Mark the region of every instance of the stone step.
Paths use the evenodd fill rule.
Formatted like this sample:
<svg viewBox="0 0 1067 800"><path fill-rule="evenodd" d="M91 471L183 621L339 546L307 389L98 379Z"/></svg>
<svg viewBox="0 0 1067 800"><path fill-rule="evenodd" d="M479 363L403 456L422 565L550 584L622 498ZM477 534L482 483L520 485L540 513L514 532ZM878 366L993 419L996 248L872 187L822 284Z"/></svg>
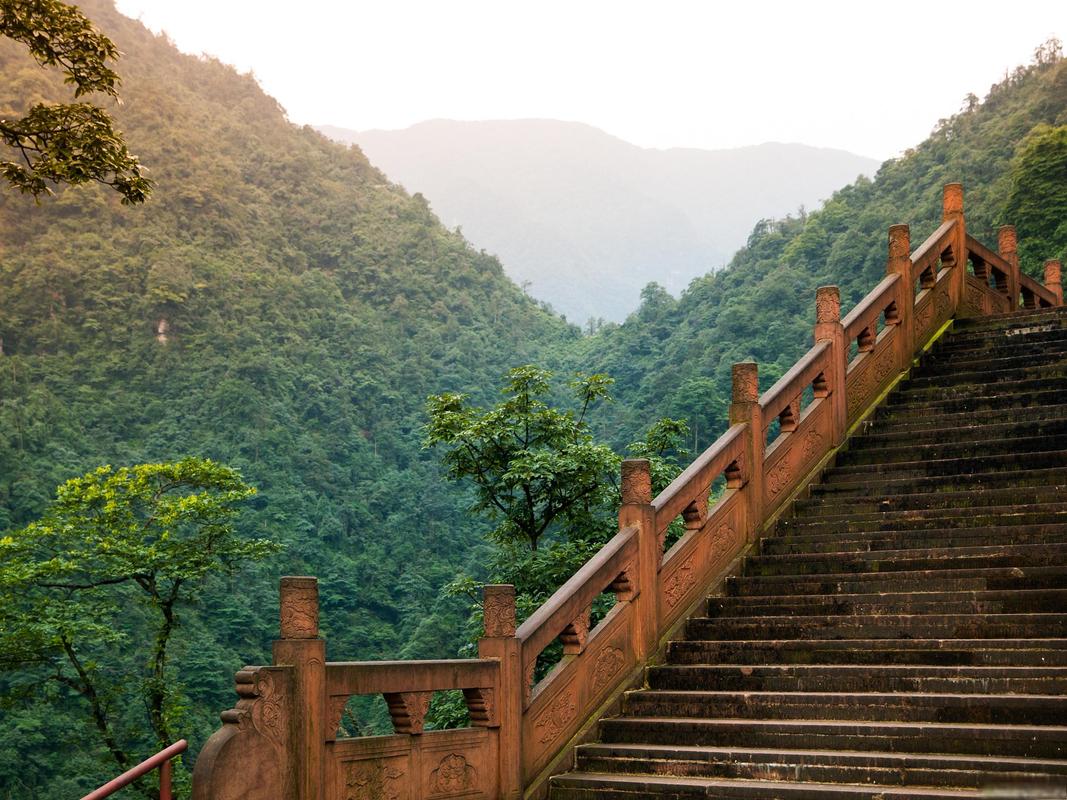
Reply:
<svg viewBox="0 0 1067 800"><path fill-rule="evenodd" d="M990 546L1001 544L1067 543L1067 513L1064 522L1058 524L1040 525L990 526L974 528L944 529L927 529L896 531L840 532L806 535L771 536L760 538L760 555L783 555L805 553L860 552L913 549L919 546L947 547Z"/></svg>
<svg viewBox="0 0 1067 800"><path fill-rule="evenodd" d="M1026 613L944 614L925 613L921 614L821 615L759 616L714 618L695 617L688 620L685 628L687 638L694 640L747 639L751 640L800 638L809 639L822 639L991 638L1027 639L1067 637L1067 613Z"/></svg>
<svg viewBox="0 0 1067 800"><path fill-rule="evenodd" d="M855 751L884 751L1048 758L1067 758L1067 727L1031 725L979 725L964 723L917 723L882 721L774 720L699 719L643 717L620 717L601 721L601 731L603 743L630 743L704 745L801 749L839 749Z"/></svg>
<svg viewBox="0 0 1067 800"><path fill-rule="evenodd" d="M886 692L855 692L670 691L645 689L625 693L623 708L626 716L676 717L720 719L831 720L850 720L1013 725L1067 725L1067 696L980 693L976 694L950 694Z"/></svg>
<svg viewBox="0 0 1067 800"><path fill-rule="evenodd" d="M1012 395L1062 389L1064 385L1064 376L1056 375L1047 377L1041 376L1012 381L994 382L977 379L969 382L949 383L942 385L912 387L906 384L891 394L888 403L944 402L966 398L971 399L986 400L1002 395Z"/></svg>
<svg viewBox="0 0 1067 800"><path fill-rule="evenodd" d="M1034 405L1046 406L1067 404L1067 387L1057 387L1041 391L1004 392L988 397L958 397L951 399L911 399L902 397L894 391L876 413L876 418L893 420L902 418L907 419L933 418L943 415L987 411L1031 408Z"/></svg>
<svg viewBox="0 0 1067 800"><path fill-rule="evenodd" d="M1067 544L1012 545L939 548L934 547L874 552L843 552L752 556L744 561L745 576L766 575L837 575L855 573L973 569L987 567L1005 567L1022 569L1041 566L1057 566L1067 563Z"/></svg>
<svg viewBox="0 0 1067 800"><path fill-rule="evenodd" d="M1025 347L1013 347L1009 352L1005 351L992 354L980 351L975 353L959 352L948 354L937 351L930 353L923 358L920 366L912 371L912 379L923 379L948 377L961 372L983 372L997 374L1022 367L1035 367L1063 365L1067 362L1067 338L1060 348L1050 348L1040 345Z"/></svg>
<svg viewBox="0 0 1067 800"><path fill-rule="evenodd" d="M896 442L875 447L862 447L850 448L839 455L837 462L840 467L858 464L891 464L921 460L952 459L1012 454L1022 457L1032 453L1067 450L1067 433L997 439L987 439L981 438L953 441L942 443L919 440L908 445Z"/></svg>
<svg viewBox="0 0 1067 800"><path fill-rule="evenodd" d="M743 664L820 665L846 665L983 666L1044 667L1067 666L1067 639L1055 638L1013 639L858 639L846 640L803 638L754 640L740 639L711 641L679 640L670 642L666 652L669 665L684 665L718 663Z"/></svg>
<svg viewBox="0 0 1067 800"><path fill-rule="evenodd" d="M963 476L984 473L1009 473L1020 469L1027 470L1067 467L1067 450L1053 450L1043 452L1023 454L1013 453L972 457L904 461L887 464L855 464L836 466L824 471L821 482L815 486L836 486L848 484L860 484L883 477L888 480L898 480L910 477ZM895 443L907 440L894 435L881 440L886 443ZM1056 420L1056 425L1063 425L1067 433L1067 423Z"/></svg>
<svg viewBox="0 0 1067 800"><path fill-rule="evenodd" d="M812 594L741 597L709 598L706 613L708 618L723 618L740 616L847 615L906 614L910 615L932 613L988 614L1007 613L1067 613L1067 589L1042 589L1026 590L1013 589L1009 590L947 591L914 592L909 591L856 594Z"/></svg>
<svg viewBox="0 0 1067 800"><path fill-rule="evenodd" d="M914 374L901 387L906 391L934 388L943 388L954 387L962 384L992 387L1002 384L1047 379L1063 379L1067 370L1067 352L1053 354L1055 357L1036 363L1016 363L1009 367L995 365L978 361L974 362L967 368L957 364L954 369L938 370L922 370ZM989 362L1012 361L1010 357L989 360Z"/></svg>
<svg viewBox="0 0 1067 800"><path fill-rule="evenodd" d="M961 789L859 785L822 783L675 777L571 772L551 778L551 797L556 800L640 800L647 798L678 800L685 798L729 798L733 800L792 800L802 798L817 798L821 800L958 800L982 797L977 790Z"/></svg>
<svg viewBox="0 0 1067 800"><path fill-rule="evenodd" d="M1004 567L875 572L795 575L733 576L727 579L726 590L729 596L747 597L810 594L848 594L880 592L974 591L1016 589L1022 590L1067 588L1067 566L1061 565L1023 568L1013 565Z"/></svg>
<svg viewBox="0 0 1067 800"><path fill-rule="evenodd" d="M577 769L582 772L760 780L871 784L890 786L914 785L977 788L994 783L1060 785L1067 775L1067 761L1054 760L901 753L703 747L637 744L588 744L578 747L576 753Z"/></svg>
<svg viewBox="0 0 1067 800"><path fill-rule="evenodd" d="M885 433L918 434L926 430L949 429L961 427L978 427L1001 422L1006 419L1017 422L1067 418L1067 404L1056 404L1042 405L1037 403L1010 409L1010 414L1005 414L1006 409L994 409L962 411L954 413L936 414L931 408L919 415L889 413L889 406L882 406L876 411L874 418L864 423L859 431L860 435Z"/></svg>
<svg viewBox="0 0 1067 800"><path fill-rule="evenodd" d="M1002 414L1000 420L979 425L973 424L961 424L959 420L943 428L931 428L920 431L868 430L852 437L848 444L848 451L920 444L946 444L956 442L978 442L1001 441L1067 434L1067 418L1061 417L1037 420L1015 420L1011 414ZM1018 454L1019 459L1029 454Z"/></svg>
<svg viewBox="0 0 1067 800"><path fill-rule="evenodd" d="M925 692L955 694L976 694L991 692L996 694L1061 695L1067 693L1067 666L947 666L884 664L866 665L842 664L673 664L650 667L647 672L648 686L653 690L697 691L846 692Z"/></svg>
<svg viewBox="0 0 1067 800"><path fill-rule="evenodd" d="M1057 477L1056 482L1016 487L1000 484L989 488L981 487L954 489L950 486L933 492L915 491L908 493L887 493L870 496L855 496L817 495L793 501L794 512L799 516L810 514L842 515L850 511L855 514L882 513L897 511L922 511L927 513L938 510L962 508L984 509L1012 505L1017 508L1039 504L1054 504L1062 499L1067 488L1067 482Z"/></svg>
<svg viewBox="0 0 1067 800"><path fill-rule="evenodd" d="M1050 467L1047 463L1027 469L1006 469L988 472L959 473L944 475L900 475L894 470L884 472L881 477L868 474L866 480L830 480L812 486L810 492L812 498L835 499L867 499L914 495L926 493L945 493L1009 487L1013 489L1028 488L1067 487L1067 463Z"/></svg>
<svg viewBox="0 0 1067 800"><path fill-rule="evenodd" d="M996 332L1013 331L1038 325L1049 324L1063 326L1067 325L1067 316L1064 306L1048 309L1023 309L991 315L960 319L953 321L953 337L979 332Z"/></svg>
<svg viewBox="0 0 1067 800"><path fill-rule="evenodd" d="M1059 498L1052 502L1022 506L1010 505L994 506L977 509L969 507L893 510L850 514L831 514L807 515L780 519L774 530L781 535L796 533L819 533L935 529L1058 523L1064 520L1067 508Z"/></svg>

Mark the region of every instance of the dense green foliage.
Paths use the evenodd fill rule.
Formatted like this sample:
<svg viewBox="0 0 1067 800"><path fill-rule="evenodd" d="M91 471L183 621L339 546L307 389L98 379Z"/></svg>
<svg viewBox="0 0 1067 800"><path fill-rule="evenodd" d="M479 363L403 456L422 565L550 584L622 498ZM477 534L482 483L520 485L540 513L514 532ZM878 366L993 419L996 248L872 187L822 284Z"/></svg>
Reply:
<svg viewBox="0 0 1067 800"><path fill-rule="evenodd" d="M1067 260L1067 138L1067 124L1056 127L1042 124L1035 127L1023 142L1012 165L1011 186L1005 218L1011 220L1017 227L1019 238L1019 251L1022 267L1031 274L1040 277L1040 266L1047 259Z"/></svg>
<svg viewBox="0 0 1067 800"><path fill-rule="evenodd" d="M596 541L557 536L538 550L489 546L483 539L494 523L466 513L479 494L447 479L449 465L422 444L426 396L468 392L470 406L491 407L498 375L529 361L614 376L616 403L598 405L585 433L619 451L662 415L689 420L695 447L704 448L724 425L730 364L747 356L759 359L764 383L774 380L808 346L815 286L837 282L847 305L859 299L883 274L887 225L908 220L918 241L936 227L943 182L965 182L969 230L987 242L1007 216L1011 188L1034 177L1062 199L1043 157L1019 146L1067 124L1067 67L1048 55L938 126L931 138L866 181L844 188L818 213L760 224L727 270L695 281L679 300L651 284L636 315L587 339L533 302L505 277L499 263L440 226L422 197L405 195L360 154L292 125L253 81L214 61L184 56L99 0L81 5L123 52L124 105L108 109L154 170L155 198L143 206L123 207L117 194L97 185L63 190L37 207L9 190L0 201L0 532L23 529L46 512L52 487L102 464L170 462L194 455L233 465L259 491L236 525L241 540L268 538L285 548L259 568L205 577L199 608L183 610L162 675L183 685L181 720L195 751L234 698L230 676L240 665L265 661L275 629L278 574L315 574L321 578L322 623L331 658L450 657L468 637L469 602L443 587L461 582L531 577L530 603L564 579ZM0 798L75 797L116 770L88 715L50 682L31 695L17 691L20 674L1 676ZM14 42L0 40L0 108L18 113L69 93L53 70L43 70ZM1060 236L1041 212L1018 207L1021 236ZM351 733L369 730L382 721L381 708L362 703L344 723ZM131 620L130 639L154 641L148 616Z"/></svg>
<svg viewBox="0 0 1067 800"><path fill-rule="evenodd" d="M144 175L136 157L130 154L110 115L101 107L84 103L36 103L20 118L10 119L0 116L0 173L12 186L35 197L52 193L51 183L82 184L93 180L108 185L120 193L123 203L145 202L152 184ZM115 43L94 29L90 21L75 7L55 0L0 0L0 34L25 45L34 59L42 66L56 66L66 73L65 82L74 86L74 98L97 92L117 99L118 76L107 64L119 56Z"/></svg>
<svg viewBox="0 0 1067 800"><path fill-rule="evenodd" d="M278 574L313 574L321 577L324 632L333 658L449 657L463 637L467 603L440 592L460 571L482 574L472 550L485 526L468 518L469 492L447 481L435 456L421 448L425 398L434 392L471 391L476 401L491 398L498 376L515 364L546 357L578 332L545 312L505 278L499 263L440 226L421 198L405 195L355 151L291 124L252 79L214 61L185 56L100 0L81 7L123 52L123 106L112 109L118 123L152 166L157 191L144 206L122 206L116 193L94 185L63 190L37 207L12 190L0 195L0 530L22 528L43 514L55 485L103 464L163 462L196 455L234 466L259 490L237 524L244 537L263 536L286 546L262 571L208 578L201 609L188 613L172 641L168 675L186 686L185 734L195 750L234 701L232 672L267 659L276 627ZM0 797L76 797L115 773L115 766L81 707L55 708L45 688L37 697L12 700L0 713ZM0 107L12 107L65 94L58 74L42 69L16 43L0 40ZM381 723L385 708L362 709L357 724Z"/></svg>
<svg viewBox="0 0 1067 800"><path fill-rule="evenodd" d="M118 770L130 769L142 752L162 749L177 740L188 722L183 709L187 701L169 666L170 642L209 575L234 572L243 562L262 559L278 550L271 541L240 538L233 525L238 503L256 494L234 470L203 459L187 458L179 462L114 469L108 465L61 485L44 518L0 539L0 668L6 672L8 696L36 697L42 685L57 684L51 699L58 709L87 714ZM153 796L147 781L138 782L143 794Z"/></svg>
<svg viewBox="0 0 1067 800"><path fill-rule="evenodd" d="M604 422L617 445L651 417L668 415L687 419L702 450L725 428L731 364L750 358L759 362L761 387L769 387L811 345L815 290L822 284L838 284L845 312L873 288L885 273L887 228L897 222L910 223L914 248L940 224L942 184L958 180L964 185L968 232L995 248L1000 224L1018 224L1025 271L1040 278L1042 260L1063 255L1063 205L1067 200L1059 135L1045 127L1067 125L1067 66L1055 42L1040 49L1034 65L1019 69L991 90L983 103L970 96L958 114L940 121L927 141L882 166L873 180L861 180L837 192L818 212L760 223L727 268L694 281L677 301L654 284L644 289L642 307L621 326L608 328L579 342L569 353L574 367L615 376L618 401ZM1041 193L1034 207L1007 206L1014 181ZM1028 236L1050 250L1035 252Z"/></svg>

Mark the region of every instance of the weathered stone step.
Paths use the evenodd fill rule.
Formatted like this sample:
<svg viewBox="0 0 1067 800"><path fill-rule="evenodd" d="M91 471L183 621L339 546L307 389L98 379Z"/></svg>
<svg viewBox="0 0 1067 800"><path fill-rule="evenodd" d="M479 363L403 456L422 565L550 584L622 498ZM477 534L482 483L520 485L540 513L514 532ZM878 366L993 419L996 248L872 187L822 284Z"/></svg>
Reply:
<svg viewBox="0 0 1067 800"><path fill-rule="evenodd" d="M729 798L733 800L791 800L803 798L817 798L821 800L958 800L981 797L977 790L844 784L722 779L572 772L552 777L551 791L553 800L598 800L611 799L640 800L647 798L678 800L685 798Z"/></svg>
<svg viewBox="0 0 1067 800"><path fill-rule="evenodd" d="M876 592L931 591L969 591L1016 589L1050 589L1067 588L1067 566L1059 564L1053 566L1020 568L1014 565L990 568L944 569L905 571L794 575L735 576L726 579L727 595L750 597L789 594L847 594Z"/></svg>
<svg viewBox="0 0 1067 800"><path fill-rule="evenodd" d="M1011 395L1061 389L1064 385L1064 377L1059 375L1045 377L1033 377L1012 381L996 382L976 380L969 382L952 383L943 385L911 387L906 384L888 397L889 404L920 402L943 402L965 398L969 399L986 400L1002 395Z"/></svg>
<svg viewBox="0 0 1067 800"><path fill-rule="evenodd" d="M1059 417L1037 420L1014 420L1011 415L1002 413L999 421L976 425L971 423L961 424L959 420L942 428L930 428L920 431L867 430L850 438L848 449L853 450L899 446L909 444L943 444L955 442L978 442L999 441L1067 434L1067 418ZM1025 458L1026 454L1019 454L1018 458Z"/></svg>
<svg viewBox="0 0 1067 800"><path fill-rule="evenodd" d="M624 713L629 716L749 719L855 720L1010 725L1067 725L1067 697L993 693L963 694L849 692L678 691L638 690L626 693L624 700Z"/></svg>
<svg viewBox="0 0 1067 800"><path fill-rule="evenodd" d="M1009 545L942 548L931 547L869 553L863 552L848 552L752 556L744 561L745 576L766 575L836 575L852 573L972 569L986 567L1005 567L1022 569L1043 566L1057 566L1067 563L1067 545L1061 544Z"/></svg>
<svg viewBox="0 0 1067 800"><path fill-rule="evenodd" d="M1023 309L996 314L953 320L953 337L978 332L1007 332L1030 328L1036 325L1050 324L1063 326L1067 325L1067 316L1063 306L1049 309Z"/></svg>
<svg viewBox="0 0 1067 800"><path fill-rule="evenodd" d="M977 694L987 692L999 694L1063 694L1067 688L1067 667L1023 666L970 666L814 664L794 665L770 664L682 665L673 664L650 667L647 672L648 688L656 690L694 691L863 692L926 692L956 694Z"/></svg>
<svg viewBox="0 0 1067 800"><path fill-rule="evenodd" d="M1063 379L1067 370L1067 352L1042 363L1017 363L1010 367L984 365L979 362L966 369L957 364L955 369L929 372L924 370L913 375L901 388L907 391L934 388L947 388L964 385L996 386L1000 384L1046 379ZM1009 357L989 361L1011 361Z"/></svg>
<svg viewBox="0 0 1067 800"><path fill-rule="evenodd" d="M640 743L822 749L1012 756L1043 758L1067 758L1067 726L1005 725L975 725L963 723L920 723L865 721L767 720L699 719L641 717L619 717L601 722L602 741L606 743Z"/></svg>
<svg viewBox="0 0 1067 800"><path fill-rule="evenodd" d="M622 773L671 776L857 783L862 784L944 786L964 788L977 788L993 783L1059 784L1067 773L1067 761L1055 760L914 754L908 753L727 748L630 744L586 744L576 749L577 767L580 772Z"/></svg>
<svg viewBox="0 0 1067 800"><path fill-rule="evenodd" d="M992 526L976 528L907 530L886 532L880 531L845 533L838 532L808 535L775 536L761 538L759 551L761 555L785 555L797 553L868 552L892 550L913 549L920 545L930 547L952 547L989 546L1006 543L1019 544L1033 544L1041 542L1067 543L1067 513L1064 522L1058 524L1042 525Z"/></svg>
<svg viewBox="0 0 1067 800"><path fill-rule="evenodd" d="M713 618L741 616L842 615L907 614L944 613L979 614L1045 612L1067 613L1067 589L1046 589L1024 590L945 591L915 592L911 591L847 594L810 594L745 597L709 598L706 615Z"/></svg>
<svg viewBox="0 0 1067 800"><path fill-rule="evenodd" d="M819 638L836 639L971 638L1011 639L1060 638L1067 636L1067 613L1037 613L941 614L925 614L815 615L728 617L718 618L697 617L687 620L686 635L690 640Z"/></svg>
<svg viewBox="0 0 1067 800"><path fill-rule="evenodd" d="M890 406L881 406L872 419L864 423L859 435L887 433L909 433L915 435L927 430L948 429L963 427L978 427L1001 422L1007 419L1017 422L1067 418L1067 404L1040 405L1036 404L1010 409L1010 414L1005 414L1005 409L974 410L943 414L935 414L931 408L921 415L901 414L889 414Z"/></svg>
<svg viewBox="0 0 1067 800"><path fill-rule="evenodd" d="M854 639L848 640L803 638L753 640L742 639L709 641L683 640L669 642L667 650L668 663L674 665L706 664L710 663L806 665L848 665L857 666L880 665L952 666L1067 666L1067 638L1011 639Z"/></svg>
<svg viewBox="0 0 1067 800"><path fill-rule="evenodd" d="M868 474L866 480L832 480L811 486L811 497L829 500L840 498L880 498L929 493L943 494L949 492L1008 487L1014 488L1033 487L1067 486L1067 464L1051 466L1046 463L1029 469L1005 469L997 471L932 475L900 475L894 470L884 472L881 478Z"/></svg>
<svg viewBox="0 0 1067 800"><path fill-rule="evenodd" d="M973 457L938 459L896 462L888 464L856 464L837 466L824 471L821 482L816 486L859 484L883 477L889 480L898 480L910 477L965 476L980 473L1006 473L1021 469L1028 470L1067 467L1067 449L1024 454L1012 453ZM905 441L895 437L883 440L892 442ZM1062 423L1057 420L1056 425L1063 425L1067 432L1067 422Z"/></svg>
<svg viewBox="0 0 1067 800"><path fill-rule="evenodd" d="M1063 521L1067 506L1058 498L1052 502L1040 504L995 506L977 509L971 507L914 509L848 514L827 514L824 509L820 514L781 519L774 528L781 536L793 533L818 533L934 529L973 527L978 526L1058 523Z"/></svg>
<svg viewBox="0 0 1067 800"><path fill-rule="evenodd" d="M1017 347L995 353L990 353L981 351L972 353L960 352L949 355L936 351L924 357L920 367L912 371L911 380L938 378L943 378L963 372L983 372L999 374L1013 369L1061 365L1067 364L1067 338L1061 348L1052 349L1040 345Z"/></svg>
<svg viewBox="0 0 1067 800"><path fill-rule="evenodd" d="M927 357L943 360L955 357L972 358L982 355L997 355L1010 352L1032 352L1036 349L1051 352L1062 352L1067 341L1067 331L1061 326L1047 330L1035 330L1029 333L1017 333L1010 336L1000 333L958 334L943 339L926 355L921 363L925 365Z"/></svg>
<svg viewBox="0 0 1067 800"><path fill-rule="evenodd" d="M883 419L887 418L893 420L900 418L915 419L926 417L934 418L941 415L985 411L1028 408L1034 405L1060 405L1067 404L1067 387L1057 387L1039 392L1024 391L1017 393L1005 392L988 397L959 397L951 399L908 399L894 393L889 396L886 403L878 409L877 417Z"/></svg>
<svg viewBox="0 0 1067 800"><path fill-rule="evenodd" d="M1000 439L977 439L938 443L927 443L921 440L908 445L896 443L887 446L850 448L838 455L838 463L841 467L856 464L886 464L924 460L949 459L993 455L1016 454L1022 456L1032 453L1067 450L1067 433L1037 436L1015 437Z"/></svg>
<svg viewBox="0 0 1067 800"><path fill-rule="evenodd" d="M955 489L943 484L940 491L913 491L907 494L886 493L870 496L859 496L820 494L794 501L794 510L797 515L824 513L829 516L840 515L848 510L856 514L917 510L931 512L939 509L1000 507L1011 504L1017 507L1055 503L1063 497L1067 484L1061 477L1056 477L1055 482L1013 487L998 482L996 486Z"/></svg>

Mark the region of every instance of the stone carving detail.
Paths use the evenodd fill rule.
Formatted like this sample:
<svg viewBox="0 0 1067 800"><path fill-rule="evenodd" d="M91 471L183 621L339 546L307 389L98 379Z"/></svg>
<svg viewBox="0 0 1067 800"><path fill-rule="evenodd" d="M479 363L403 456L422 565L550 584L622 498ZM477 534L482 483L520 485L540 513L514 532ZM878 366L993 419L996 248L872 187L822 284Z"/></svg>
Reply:
<svg viewBox="0 0 1067 800"><path fill-rule="evenodd" d="M547 744L559 737L566 727L577 716L577 706L575 694L571 688L560 694L553 702L547 710L541 714L535 724L535 729L539 743Z"/></svg>
<svg viewBox="0 0 1067 800"><path fill-rule="evenodd" d="M591 606L584 611L561 632L559 638L563 646L564 655L577 655L584 651L590 627L591 617Z"/></svg>
<svg viewBox="0 0 1067 800"><path fill-rule="evenodd" d="M625 658L622 649L608 646L599 653L594 664L592 672L592 691L594 695L600 692L622 668Z"/></svg>
<svg viewBox="0 0 1067 800"><path fill-rule="evenodd" d="M621 477L621 496L624 503L649 504L652 499L651 475L648 461L644 459L627 459L622 462Z"/></svg>
<svg viewBox="0 0 1067 800"><path fill-rule="evenodd" d="M772 496L777 496L788 485L791 473L788 457L788 452L779 459L779 460L771 471L767 474L767 482L768 488Z"/></svg>
<svg viewBox="0 0 1067 800"><path fill-rule="evenodd" d="M936 293L934 297L934 305L937 317L940 318L946 315L950 308L950 302L946 292L943 290Z"/></svg>
<svg viewBox="0 0 1067 800"><path fill-rule="evenodd" d="M694 564L694 556L690 555L671 576L667 581L664 588L664 598L669 608L677 606L696 582L697 576L693 568Z"/></svg>
<svg viewBox="0 0 1067 800"><path fill-rule="evenodd" d="M280 594L280 631L282 639L303 639L316 638L318 634L318 588L316 579L304 577L283 577L281 581Z"/></svg>
<svg viewBox="0 0 1067 800"><path fill-rule="evenodd" d="M729 551L735 543L736 533L727 523L723 523L718 528L714 536L711 541L708 559L709 563L713 564Z"/></svg>
<svg viewBox="0 0 1067 800"><path fill-rule="evenodd" d="M874 399L874 395L893 370L892 351L886 349L864 370L860 377L850 390L848 395L847 412L850 417L862 410Z"/></svg>
<svg viewBox="0 0 1067 800"><path fill-rule="evenodd" d="M483 618L485 637L509 637L514 636L516 629L515 597L514 588L510 586L485 586L483 592Z"/></svg>
<svg viewBox="0 0 1067 800"><path fill-rule="evenodd" d="M345 800L399 800L402 793L402 780L406 771L401 769L397 762L387 763L380 759L368 760L346 762L344 766Z"/></svg>
<svg viewBox="0 0 1067 800"><path fill-rule="evenodd" d="M494 690L490 688L471 688L463 690L465 700L469 713L472 727L495 727L499 724L496 718L496 711Z"/></svg>
<svg viewBox="0 0 1067 800"><path fill-rule="evenodd" d="M326 734L327 740L332 740L336 738L349 697L345 695L336 695L327 697L327 725Z"/></svg>
<svg viewBox="0 0 1067 800"><path fill-rule="evenodd" d="M822 444L822 434L814 428L810 428L806 433L803 440L802 453L803 459L807 461L820 452Z"/></svg>
<svg viewBox="0 0 1067 800"><path fill-rule="evenodd" d="M536 667L536 659L527 664L524 669L524 684L523 688L524 694L524 705L528 705L530 701L534 684L535 671Z"/></svg>
<svg viewBox="0 0 1067 800"><path fill-rule="evenodd" d="M968 281L965 291L965 305L972 310L980 313L983 309L984 293L982 287L974 284Z"/></svg>
<svg viewBox="0 0 1067 800"><path fill-rule="evenodd" d="M476 788L477 782L477 770L471 766L463 755L456 753L450 753L442 758L438 766L431 772L429 789L431 797L456 795L466 793Z"/></svg>
<svg viewBox="0 0 1067 800"><path fill-rule="evenodd" d="M697 500L689 504L683 512L684 527L688 530L698 530L703 526L707 518L708 511L709 489L705 488L700 494Z"/></svg>
<svg viewBox="0 0 1067 800"><path fill-rule="evenodd" d="M836 287L822 287L817 291L816 298L816 319L818 323L835 322L840 319L840 294Z"/></svg>
<svg viewBox="0 0 1067 800"><path fill-rule="evenodd" d="M240 698L234 709L222 713L221 718L224 723L236 724L243 729L252 728L280 748L284 743L283 739L286 727L285 710L283 703L283 692L277 676L269 668L257 667L238 671L235 676L236 692Z"/></svg>
<svg viewBox="0 0 1067 800"><path fill-rule="evenodd" d="M749 479L746 470L746 463L744 451L737 454L737 458L727 467L724 473L727 481L727 488L736 489L740 488Z"/></svg>
<svg viewBox="0 0 1067 800"><path fill-rule="evenodd" d="M932 300L925 303L916 313L916 330L921 332L925 330L929 325L933 317L934 306Z"/></svg>
<svg viewBox="0 0 1067 800"><path fill-rule="evenodd" d="M419 734L423 733L425 716L434 692L401 692L399 693L385 693L384 695L394 727L394 731L399 734Z"/></svg>

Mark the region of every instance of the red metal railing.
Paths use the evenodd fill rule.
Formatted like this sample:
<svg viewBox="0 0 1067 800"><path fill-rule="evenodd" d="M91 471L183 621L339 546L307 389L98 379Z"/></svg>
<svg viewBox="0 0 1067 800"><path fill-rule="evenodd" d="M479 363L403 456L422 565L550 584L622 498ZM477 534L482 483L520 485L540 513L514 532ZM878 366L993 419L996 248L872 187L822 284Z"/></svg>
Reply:
<svg viewBox="0 0 1067 800"><path fill-rule="evenodd" d="M183 739L173 744L85 796L81 800L102 800L158 767L160 771L160 785L159 800L172 800L172 789L171 785L172 771L171 759L183 753L188 747L187 741Z"/></svg>

